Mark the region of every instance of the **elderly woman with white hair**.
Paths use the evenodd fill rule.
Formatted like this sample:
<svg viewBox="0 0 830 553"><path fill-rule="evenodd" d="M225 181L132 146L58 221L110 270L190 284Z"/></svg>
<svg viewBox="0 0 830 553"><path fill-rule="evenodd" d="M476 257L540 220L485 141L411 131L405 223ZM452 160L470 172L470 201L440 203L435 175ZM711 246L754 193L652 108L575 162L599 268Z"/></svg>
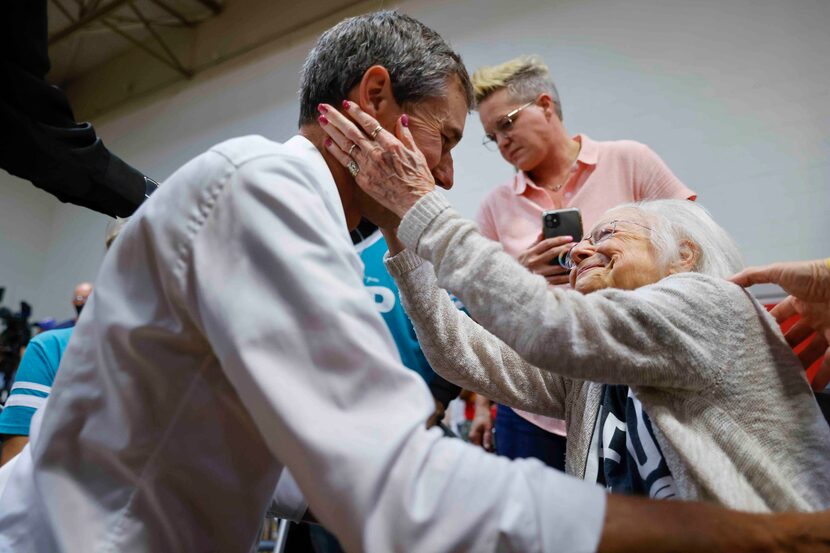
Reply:
<svg viewBox="0 0 830 553"><path fill-rule="evenodd" d="M390 254L386 265L396 279L423 348L433 368L448 379L511 406L567 420L568 427L566 472L599 482L615 492L716 501L729 507L752 511L817 510L830 507L830 433L797 360L773 320L747 292L724 279L740 268L740 257L734 243L703 208L684 200L661 200L611 209L569 253L571 290L549 287L543 277L531 274L461 217L435 188L404 126L399 128L400 141L390 134L370 143L347 118L330 117L331 148L345 165L349 141L361 146L353 155L360 187L402 218L397 240L389 233ZM459 313L439 286L459 296L477 322ZM375 128L366 113L349 113L365 129Z"/></svg>

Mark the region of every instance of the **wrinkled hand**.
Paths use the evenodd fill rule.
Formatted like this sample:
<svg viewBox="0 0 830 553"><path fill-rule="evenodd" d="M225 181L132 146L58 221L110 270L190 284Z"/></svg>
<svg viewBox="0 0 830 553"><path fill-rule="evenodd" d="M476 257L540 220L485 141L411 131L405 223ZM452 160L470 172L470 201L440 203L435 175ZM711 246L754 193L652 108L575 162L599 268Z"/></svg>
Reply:
<svg viewBox="0 0 830 553"><path fill-rule="evenodd" d="M546 239L540 234L535 242L527 249L520 253L517 259L520 263L534 273L545 277L550 285L568 284L569 280L569 271L560 266L558 260L560 255L566 253L573 244L572 237L566 236Z"/></svg>
<svg viewBox="0 0 830 553"><path fill-rule="evenodd" d="M322 129L328 134L330 139L326 141L326 148L346 169L353 160L360 169L355 178L356 182L368 195L401 218L419 199L435 188L434 179L423 155L417 147L408 128L408 116L404 115L395 123L395 135L383 128L373 139L369 137L379 126L378 121L364 112L354 102L344 101L343 107L359 126L328 104L318 106L321 116L317 119Z"/></svg>
<svg viewBox="0 0 830 553"><path fill-rule="evenodd" d="M492 434L493 428L493 422L491 414L491 402L485 398L477 395L475 403L475 413L468 436L469 441L474 444L480 446L487 451L493 451L494 447Z"/></svg>
<svg viewBox="0 0 830 553"><path fill-rule="evenodd" d="M799 358L805 369L823 356L824 359L811 385L815 391L824 389L830 381L830 294L830 266L827 259L803 262L777 263L768 266L748 268L731 277L731 281L742 286L764 283L778 284L790 295L770 311L774 318L780 323L798 313L802 318L785 333L785 337L792 348L807 342L806 348L799 353Z"/></svg>
<svg viewBox="0 0 830 553"><path fill-rule="evenodd" d="M817 260L813 261L778 263L759 267L750 267L738 273L730 278L731 281L745 287L762 283L773 283L779 285L789 294L807 302L825 302L830 301L830 267L827 260Z"/></svg>

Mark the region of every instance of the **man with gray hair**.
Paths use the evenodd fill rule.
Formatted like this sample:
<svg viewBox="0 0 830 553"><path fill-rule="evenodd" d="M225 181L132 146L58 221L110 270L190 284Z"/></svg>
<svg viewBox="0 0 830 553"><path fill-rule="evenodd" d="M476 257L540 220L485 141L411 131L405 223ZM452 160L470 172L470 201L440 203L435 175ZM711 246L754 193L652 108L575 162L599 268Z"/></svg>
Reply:
<svg viewBox="0 0 830 553"><path fill-rule="evenodd" d="M676 532L677 550L737 551L778 535L773 521L702 506L657 507L671 515L654 528L643 523L655 517L651 503L608 501L600 488L569 478L534 461L510 462L424 428L434 405L423 382L400 364L395 345L362 285L360 262L347 233L363 215L384 226L395 223L395 216L356 187L357 164L340 165L318 125L339 110L371 113L381 124L369 132L372 142L391 133L414 137L435 181L445 188L452 186L452 149L461 136L472 92L462 61L435 32L403 14L380 12L344 21L323 34L304 67L300 133L282 145L257 136L233 139L213 147L178 170L138 212L105 258L93 296L67 350L32 452L34 479L29 535L0 524L0 551L159 553L193 551L250 552L280 473L288 467L319 518L350 551L594 551L605 525L604 550L639 550L667 542L666 531ZM729 525L729 539L708 528L714 518ZM684 532L692 516L707 522Z"/></svg>

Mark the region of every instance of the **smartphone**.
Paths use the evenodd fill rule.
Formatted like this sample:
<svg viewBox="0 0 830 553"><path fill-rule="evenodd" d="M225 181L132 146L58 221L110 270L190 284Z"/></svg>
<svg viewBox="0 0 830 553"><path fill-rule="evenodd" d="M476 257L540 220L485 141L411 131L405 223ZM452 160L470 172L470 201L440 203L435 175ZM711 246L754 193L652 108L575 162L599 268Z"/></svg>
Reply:
<svg viewBox="0 0 830 553"><path fill-rule="evenodd" d="M550 210L542 212L542 228L544 239L569 235L573 237L573 242L578 242L582 239L583 229L582 225L581 214L578 208L564 208L566 209Z"/></svg>

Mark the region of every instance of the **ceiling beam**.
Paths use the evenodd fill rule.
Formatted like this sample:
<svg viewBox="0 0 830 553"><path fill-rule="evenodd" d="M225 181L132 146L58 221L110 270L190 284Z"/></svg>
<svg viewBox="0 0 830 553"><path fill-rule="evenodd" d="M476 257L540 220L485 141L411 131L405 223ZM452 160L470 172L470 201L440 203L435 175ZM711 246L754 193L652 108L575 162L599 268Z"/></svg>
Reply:
<svg viewBox="0 0 830 553"><path fill-rule="evenodd" d="M70 13L68 9L64 6L57 0L50 0L68 20L70 23L74 23L76 21L74 16Z"/></svg>
<svg viewBox="0 0 830 553"><path fill-rule="evenodd" d="M180 73L184 78L188 78L192 75L185 70L183 70L178 67L170 60L156 52L143 43L124 31L120 29L115 25L106 20L102 20L102 23L106 26L113 32L117 34L132 44L137 48L151 56L166 66Z"/></svg>
<svg viewBox="0 0 830 553"><path fill-rule="evenodd" d="M172 16L176 19L183 25L187 27L193 27L197 24L195 22L188 19L177 10L161 0L149 0L154 4Z"/></svg>
<svg viewBox="0 0 830 553"><path fill-rule="evenodd" d="M192 76L192 72L186 68L183 65L172 50L167 44L162 37L153 27L150 21L139 11L134 2L130 0L129 6L134 13L141 21L147 30L156 41L165 53L173 67L186 78L190 78Z"/></svg>
<svg viewBox="0 0 830 553"><path fill-rule="evenodd" d="M207 18L192 29L179 26L162 31L155 22L151 26L162 35L165 43L185 67L185 72L173 63L158 46L152 45L153 37L147 36L142 47L131 48L88 71L65 81L64 86L78 118L95 119L133 102L143 102L167 89L171 92L184 87L188 77L207 78L206 74L214 74L219 66L230 68L290 47L300 41L316 38L323 31L344 18L372 11L390 4L390 0L322 0L311 2L302 10L295 10L296 0L235 0L224 4L221 16ZM169 0L161 0L178 8L181 4ZM125 40L137 39L138 35L131 33L130 39L120 33ZM135 0L143 15L142 4ZM107 23L114 23L111 17ZM118 25L123 32L124 26Z"/></svg>
<svg viewBox="0 0 830 553"><path fill-rule="evenodd" d="M214 15L218 15L222 10L222 6L217 1L213 0L196 0L201 4L205 6L213 11Z"/></svg>
<svg viewBox="0 0 830 553"><path fill-rule="evenodd" d="M68 26L54 33L49 39L48 44L52 45L66 38L78 30L99 19L108 15L126 4L128 0L114 0L108 4L85 15Z"/></svg>

